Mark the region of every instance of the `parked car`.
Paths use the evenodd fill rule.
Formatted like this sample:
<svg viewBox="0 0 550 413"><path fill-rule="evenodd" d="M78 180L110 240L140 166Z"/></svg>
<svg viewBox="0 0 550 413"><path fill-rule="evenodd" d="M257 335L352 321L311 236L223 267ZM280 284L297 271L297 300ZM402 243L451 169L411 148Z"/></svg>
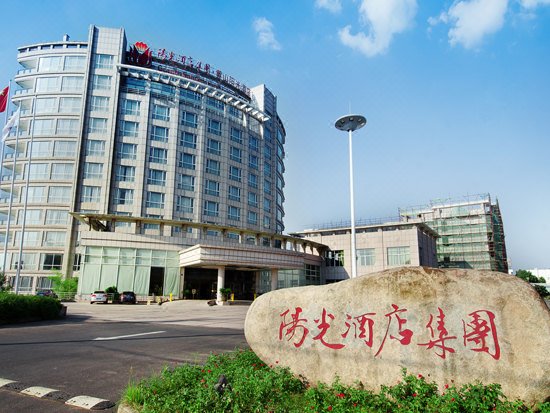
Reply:
<svg viewBox="0 0 550 413"><path fill-rule="evenodd" d="M134 292L130 291L125 291L120 294L120 303L127 303L136 304L136 296Z"/></svg>
<svg viewBox="0 0 550 413"><path fill-rule="evenodd" d="M52 290L50 289L40 289L42 290L38 290L36 293L37 296L41 296L54 298L58 298L57 294Z"/></svg>
<svg viewBox="0 0 550 413"><path fill-rule="evenodd" d="M90 297L90 302L91 304L101 302L105 304L109 303L108 302L108 296L106 292L101 290L99 290L93 292Z"/></svg>

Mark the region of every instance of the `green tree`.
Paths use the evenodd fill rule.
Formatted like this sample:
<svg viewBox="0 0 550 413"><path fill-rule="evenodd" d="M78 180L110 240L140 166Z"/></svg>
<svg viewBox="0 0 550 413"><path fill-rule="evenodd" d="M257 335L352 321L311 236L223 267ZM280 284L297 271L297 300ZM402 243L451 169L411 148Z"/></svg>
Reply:
<svg viewBox="0 0 550 413"><path fill-rule="evenodd" d="M78 281L78 277L65 277L60 273L56 273L48 278L52 281L52 288L57 295L62 299L67 299L72 300L77 293Z"/></svg>
<svg viewBox="0 0 550 413"><path fill-rule="evenodd" d="M529 271L520 269L516 272L516 276L522 279L527 282L532 283L546 283L545 277L538 277L534 275ZM539 293L539 295L543 298L550 296L550 292L543 286L538 285L534 285L535 290Z"/></svg>
<svg viewBox="0 0 550 413"><path fill-rule="evenodd" d="M11 290L11 286L6 282L7 280L5 274L2 272L0 272L0 292L9 291Z"/></svg>

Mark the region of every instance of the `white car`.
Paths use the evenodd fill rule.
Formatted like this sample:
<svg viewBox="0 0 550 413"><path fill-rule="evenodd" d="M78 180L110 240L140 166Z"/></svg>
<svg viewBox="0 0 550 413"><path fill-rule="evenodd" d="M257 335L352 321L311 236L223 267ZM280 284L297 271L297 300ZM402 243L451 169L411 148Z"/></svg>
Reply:
<svg viewBox="0 0 550 413"><path fill-rule="evenodd" d="M108 303L108 296L106 292L101 290L99 290L93 292L90 297L90 302L91 304L100 302L106 304Z"/></svg>

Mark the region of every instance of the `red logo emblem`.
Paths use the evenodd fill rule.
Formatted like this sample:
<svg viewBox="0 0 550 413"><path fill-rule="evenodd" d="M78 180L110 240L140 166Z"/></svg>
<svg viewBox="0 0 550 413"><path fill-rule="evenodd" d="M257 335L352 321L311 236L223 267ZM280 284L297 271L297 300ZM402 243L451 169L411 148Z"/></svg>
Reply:
<svg viewBox="0 0 550 413"><path fill-rule="evenodd" d="M152 59L152 53L150 49L146 43L141 42L137 42L132 46L131 46L129 51L127 55L127 59L129 63L141 66L147 67L151 65Z"/></svg>

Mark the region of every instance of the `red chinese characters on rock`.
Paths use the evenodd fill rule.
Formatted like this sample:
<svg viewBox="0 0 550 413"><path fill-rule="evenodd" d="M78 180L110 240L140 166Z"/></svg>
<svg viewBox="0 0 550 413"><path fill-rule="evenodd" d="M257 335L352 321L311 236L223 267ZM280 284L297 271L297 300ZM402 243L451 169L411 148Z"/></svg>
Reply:
<svg viewBox="0 0 550 413"><path fill-rule="evenodd" d="M300 307L295 307L292 313L290 308L278 315L282 318L278 336L280 341L285 340L291 342L297 348L302 347L312 329L317 329L318 333L310 339L313 343L318 342L323 346L333 350L340 350L356 340L360 340L372 350L374 342L375 317L377 313L369 312L358 315L344 313L343 330L338 329L343 322L326 308L322 308L321 317L312 319L312 324L303 314L304 310ZM478 310L468 314L469 320L462 320L464 348L477 352L485 352L495 360L499 360L501 355L494 313L488 310ZM429 340L424 342L416 342L415 345L424 347L428 350L433 350L436 356L446 360L448 354L456 353L457 336L450 334L446 325L446 316L444 310L438 306L436 315L431 313L425 327L429 333ZM386 322L384 335L374 357L378 357L388 343L388 339L396 341L403 346L411 345L415 333L409 328L405 328L408 321L406 315L408 309L402 308L395 304L391 304L392 310L384 315ZM330 328L337 330L339 335L346 342L334 342L325 338Z"/></svg>
<svg viewBox="0 0 550 413"><path fill-rule="evenodd" d="M440 354L436 352L436 355L443 359L447 358L446 357L446 352L454 353L456 351L452 348L447 346L445 343L448 340L454 340L458 337L454 336L450 336L448 332L445 327L445 315L442 309L438 307L439 316L437 316L436 329L438 333L437 338L433 326L434 318L433 314L430 314L430 318L426 327L430 331L430 335L432 339L426 343L419 343L418 346L425 346L429 349L436 348L440 350Z"/></svg>
<svg viewBox="0 0 550 413"><path fill-rule="evenodd" d="M472 318L468 324L463 319L464 339L464 346L466 346L470 343L474 343L477 347L470 350L477 352L485 352L496 360L500 360L500 349L495 322L495 314L487 310L478 310L467 315Z"/></svg>

